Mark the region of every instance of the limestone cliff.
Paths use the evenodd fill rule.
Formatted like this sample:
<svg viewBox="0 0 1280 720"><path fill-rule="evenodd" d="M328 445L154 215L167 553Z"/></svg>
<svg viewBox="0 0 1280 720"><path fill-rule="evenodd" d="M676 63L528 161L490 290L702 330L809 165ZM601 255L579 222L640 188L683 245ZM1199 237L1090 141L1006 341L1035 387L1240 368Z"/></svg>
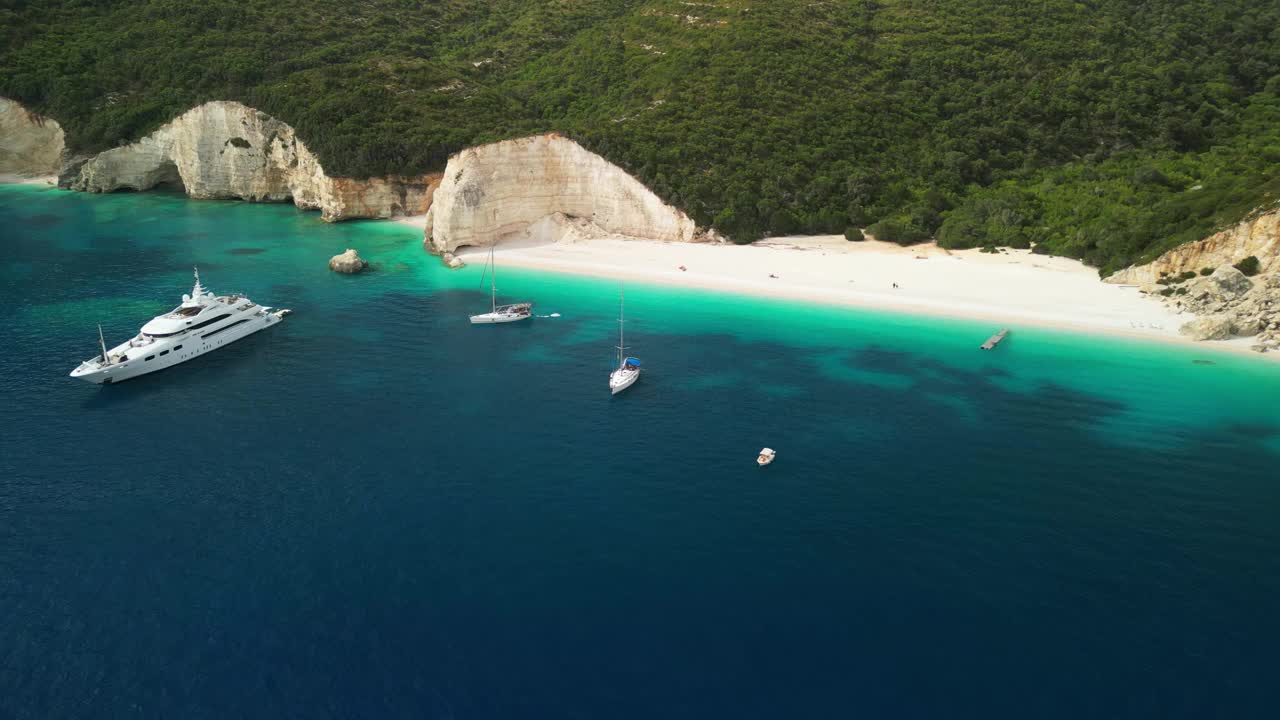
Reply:
<svg viewBox="0 0 1280 720"><path fill-rule="evenodd" d="M1149 264L1129 267L1106 278L1109 283L1138 285L1149 289L1154 287L1162 275L1177 276L1186 271L1198 272L1203 269L1230 266L1250 256L1259 258L1262 273L1280 271L1280 210L1273 209L1241 222L1235 226L1202 240L1185 244L1167 252Z"/></svg>
<svg viewBox="0 0 1280 720"><path fill-rule="evenodd" d="M57 122L30 112L20 104L6 98L0 98L0 174L28 177L50 176L56 174L60 168L65 150L64 132Z"/></svg>
<svg viewBox="0 0 1280 720"><path fill-rule="evenodd" d="M237 198L255 201L291 201L300 208L321 210L324 221L336 221L351 218L383 218L424 213L440 176L392 177L358 180L327 177L320 163L286 123L238 102L210 102L192 109L137 142L98 154L61 182L70 188L94 192L108 192L120 189L146 190L162 183L180 184L188 195L195 198Z"/></svg>
<svg viewBox="0 0 1280 720"><path fill-rule="evenodd" d="M451 252L462 246L483 246L542 227L552 228L556 217L584 220L600 232L629 237L676 241L703 239L692 219L660 198L625 171L564 137L551 134L495 143L466 149L450 158L428 214L425 234L426 246L435 253Z"/></svg>

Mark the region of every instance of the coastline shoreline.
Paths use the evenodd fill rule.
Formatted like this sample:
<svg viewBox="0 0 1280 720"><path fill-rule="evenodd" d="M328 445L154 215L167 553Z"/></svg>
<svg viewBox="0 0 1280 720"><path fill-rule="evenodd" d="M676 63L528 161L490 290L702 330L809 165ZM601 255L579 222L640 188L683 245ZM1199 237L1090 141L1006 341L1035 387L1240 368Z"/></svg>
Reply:
<svg viewBox="0 0 1280 720"><path fill-rule="evenodd" d="M498 245L497 252L503 264L535 271L620 280L894 313L994 323L991 332L1018 325L1167 344L1186 348L1257 357L1280 363L1280 352L1259 353L1250 349L1254 339L1243 337L1220 341L1195 341L1178 334L1178 326L1194 318L1190 313L1177 313L1133 287L1103 283L1095 270L1075 260L1010 249L987 255L976 249L953 251L926 244L905 247L878 241L849 242L841 236L798 236L773 238L748 245L662 241L615 236L549 241L525 234ZM0 185L56 186L56 176L31 177L0 174ZM420 232L426 229L426 214L387 219ZM462 247L454 253L468 264L481 261L488 248Z"/></svg>
<svg viewBox="0 0 1280 720"><path fill-rule="evenodd" d="M420 231L425 231L426 225L427 213L416 215L403 215L390 218L391 222L414 228Z"/></svg>
<svg viewBox="0 0 1280 720"><path fill-rule="evenodd" d="M992 332L1008 326L1016 332L1018 325L1132 339L1263 358L1280 362L1280 353L1258 353L1250 349L1252 337L1210 342L1195 341L1178 334L1178 326L1194 318L1190 313L1177 313L1133 287L1103 283L1094 269L1067 258L1040 256L1021 249L986 255L977 250L950 251L929 245L903 247L877 241L849 242L838 236L776 238L749 245L668 242L614 237L573 242L517 242L497 246L501 264L531 270L664 285L871 310L993 323ZM464 247L455 251L466 263L480 262L488 248Z"/></svg>
<svg viewBox="0 0 1280 720"><path fill-rule="evenodd" d="M57 186L57 175L30 176L0 173L0 185L24 185Z"/></svg>

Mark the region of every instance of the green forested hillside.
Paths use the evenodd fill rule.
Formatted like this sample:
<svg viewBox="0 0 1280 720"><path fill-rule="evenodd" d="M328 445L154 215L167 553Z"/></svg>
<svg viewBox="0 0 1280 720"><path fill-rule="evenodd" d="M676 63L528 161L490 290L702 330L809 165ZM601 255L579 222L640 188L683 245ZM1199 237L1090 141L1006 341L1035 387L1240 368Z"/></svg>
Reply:
<svg viewBox="0 0 1280 720"><path fill-rule="evenodd" d="M290 122L333 174L355 176L440 169L449 154L467 145L546 130L562 131L636 174L665 198L741 241L789 232L838 232L852 225L904 243L933 236L949 246L1028 243L1112 269L1235 220L1275 196L1280 155L1280 4L1243 0L505 0L270 0L45 0L0 5L0 91L60 120L78 149L98 149L136 138L197 102L236 99Z"/></svg>

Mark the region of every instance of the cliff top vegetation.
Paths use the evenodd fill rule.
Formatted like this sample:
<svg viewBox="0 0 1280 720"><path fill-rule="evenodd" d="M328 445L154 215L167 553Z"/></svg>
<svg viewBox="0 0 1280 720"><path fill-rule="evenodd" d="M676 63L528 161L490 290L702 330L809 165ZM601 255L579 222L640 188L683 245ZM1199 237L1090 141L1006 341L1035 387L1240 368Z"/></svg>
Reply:
<svg viewBox="0 0 1280 720"><path fill-rule="evenodd" d="M949 247L1012 245L1079 257L1108 271L1203 235L1276 198L1280 142L1280 4L1238 0L440 0L435 2L303 0L47 0L0 5L0 92L61 121L75 150L98 150L135 139L194 105L214 99L238 100L291 123L332 174L358 177L441 169L450 154L468 145L545 131L561 131L637 175L663 197L740 241L793 232L840 232L853 227L905 243L933 237Z"/></svg>

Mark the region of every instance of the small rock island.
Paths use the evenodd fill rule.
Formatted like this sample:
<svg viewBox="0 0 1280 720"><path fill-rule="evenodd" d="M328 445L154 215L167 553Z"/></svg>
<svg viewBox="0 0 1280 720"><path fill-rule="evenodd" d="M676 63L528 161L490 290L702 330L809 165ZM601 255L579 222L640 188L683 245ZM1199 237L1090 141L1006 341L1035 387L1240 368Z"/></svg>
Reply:
<svg viewBox="0 0 1280 720"><path fill-rule="evenodd" d="M360 273L368 267L368 262L362 259L359 255L356 249L348 248L343 253L333 256L330 260L328 265L330 270L341 273L348 274L353 274Z"/></svg>

